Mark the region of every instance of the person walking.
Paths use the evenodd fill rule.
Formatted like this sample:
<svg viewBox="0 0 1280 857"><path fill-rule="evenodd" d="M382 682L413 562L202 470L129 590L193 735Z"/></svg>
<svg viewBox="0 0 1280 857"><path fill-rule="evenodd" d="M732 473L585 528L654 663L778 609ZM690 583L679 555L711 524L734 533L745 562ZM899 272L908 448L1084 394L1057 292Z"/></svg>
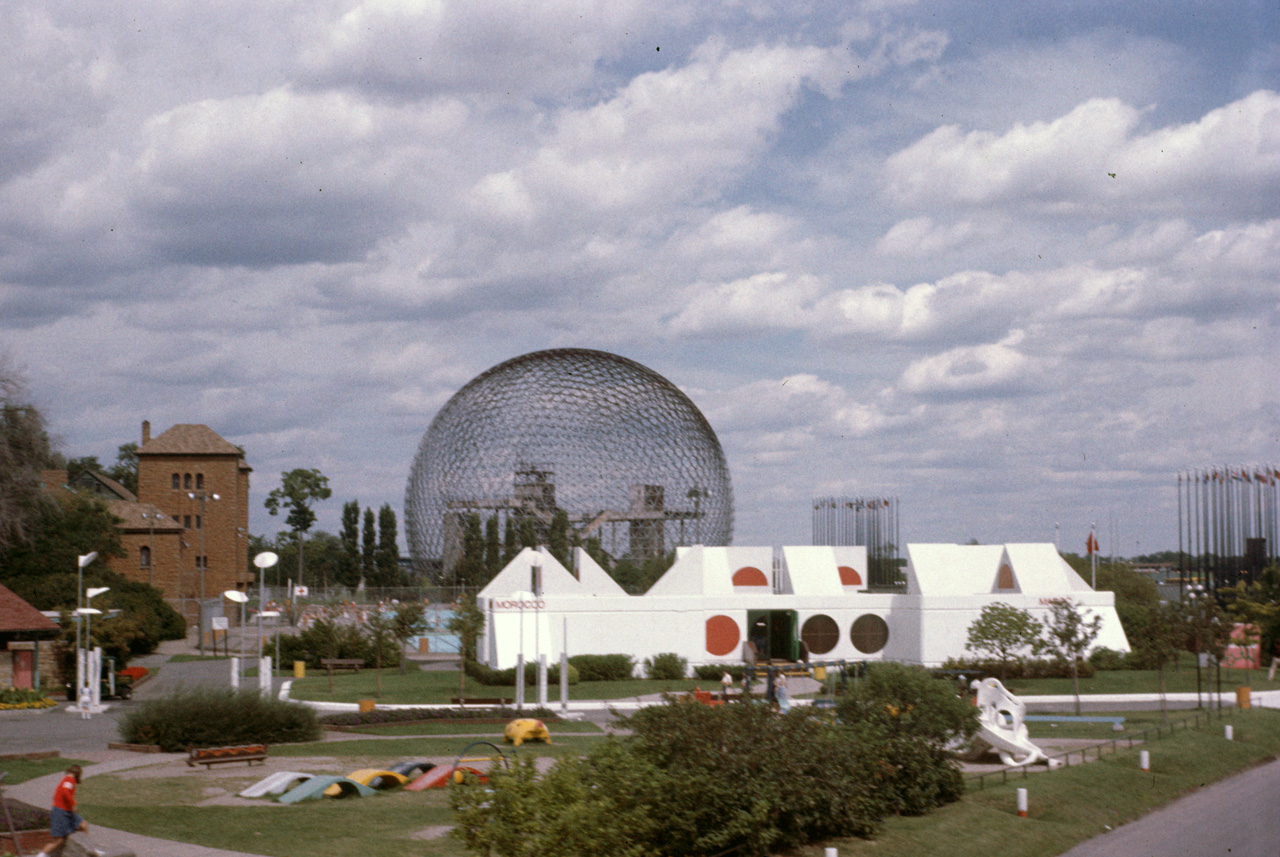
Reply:
<svg viewBox="0 0 1280 857"><path fill-rule="evenodd" d="M77 812L76 789L81 780L82 768L78 765L72 765L67 768L64 776L55 789L51 811L50 833L53 840L45 845L39 853L61 855L71 834L78 831L88 833L88 824ZM90 853L98 853L91 849Z"/></svg>

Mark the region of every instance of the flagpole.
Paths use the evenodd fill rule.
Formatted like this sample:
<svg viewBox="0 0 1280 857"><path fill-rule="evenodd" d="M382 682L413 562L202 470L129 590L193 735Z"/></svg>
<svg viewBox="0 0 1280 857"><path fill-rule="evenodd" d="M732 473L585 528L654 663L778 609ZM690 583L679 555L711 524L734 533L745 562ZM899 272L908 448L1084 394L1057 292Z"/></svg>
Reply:
<svg viewBox="0 0 1280 857"><path fill-rule="evenodd" d="M1092 587L1096 592L1097 553L1098 549L1095 533L1096 523L1091 523L1090 537L1088 546L1091 559Z"/></svg>

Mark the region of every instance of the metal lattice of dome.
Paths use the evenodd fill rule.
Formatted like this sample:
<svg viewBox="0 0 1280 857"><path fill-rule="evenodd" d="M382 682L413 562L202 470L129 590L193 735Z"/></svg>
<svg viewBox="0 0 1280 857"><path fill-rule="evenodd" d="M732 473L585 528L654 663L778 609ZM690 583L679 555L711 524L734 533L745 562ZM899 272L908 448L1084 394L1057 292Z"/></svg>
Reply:
<svg viewBox="0 0 1280 857"><path fill-rule="evenodd" d="M511 519L533 518L539 534L545 534L556 509L564 509L579 539L598 538L603 549L615 558L656 556L679 544L729 545L733 531L732 489L724 453L710 424L686 395L662 376L638 363L611 353L582 349L555 349L523 355L491 368L466 384L444 405L423 436L411 467L405 498L406 532L411 555L419 569L440 561L448 569L459 555L465 516L474 512L485 519L497 514L503 526Z"/></svg>

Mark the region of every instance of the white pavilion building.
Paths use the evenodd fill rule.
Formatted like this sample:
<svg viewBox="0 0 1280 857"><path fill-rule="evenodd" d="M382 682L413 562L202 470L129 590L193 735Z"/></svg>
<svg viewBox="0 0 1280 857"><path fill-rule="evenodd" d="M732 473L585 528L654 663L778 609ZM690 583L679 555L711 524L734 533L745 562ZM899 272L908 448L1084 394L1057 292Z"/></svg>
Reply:
<svg viewBox="0 0 1280 857"><path fill-rule="evenodd" d="M889 660L937 667L949 658L964 657L968 628L986 605L1001 601L1046 619L1050 599L1071 598L1085 615L1101 616L1101 630L1093 646L1129 652L1129 644L1116 614L1113 592L1095 592L1058 554L1053 544L964 545L908 544L905 593L869 591L866 547L680 547L674 565L643 595L629 595L581 549L574 551L574 571L566 569L544 549L524 549L478 595L487 622L479 648L479 659L498 670L514 666L519 656L532 663L544 655L553 664L562 655L627 653L637 661L672 651L693 665L742 663L746 658L868 661Z"/></svg>

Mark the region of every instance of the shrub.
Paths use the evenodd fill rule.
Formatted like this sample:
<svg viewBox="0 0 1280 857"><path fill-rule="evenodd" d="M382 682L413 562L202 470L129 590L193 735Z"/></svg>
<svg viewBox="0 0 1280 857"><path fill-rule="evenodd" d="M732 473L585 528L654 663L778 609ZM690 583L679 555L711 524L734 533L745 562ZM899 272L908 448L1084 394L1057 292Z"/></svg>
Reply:
<svg viewBox="0 0 1280 857"><path fill-rule="evenodd" d="M579 671L581 682L599 681L622 681L632 679L635 669L635 661L632 656L625 654L610 654L606 655L579 655L570 657L568 662Z"/></svg>
<svg viewBox="0 0 1280 857"><path fill-rule="evenodd" d="M1066 661L1058 658L1040 659L1010 662L1007 666L1007 679L1060 678L1071 678L1069 665ZM944 664L942 669L967 673L970 678L978 679L987 676L998 677L1001 673L1002 665L997 661L966 658L950 658ZM1096 674L1095 666L1088 661L1079 661L1078 672L1080 678L1091 678Z"/></svg>
<svg viewBox="0 0 1280 857"><path fill-rule="evenodd" d="M170 695L147 700L137 707L127 711L119 723L119 734L125 743L158 745L167 752L181 752L189 746L202 747L258 743L269 744L314 741L319 739L321 732L316 713L308 706L261 696L256 689L233 690L220 688L197 687L192 689L182 688Z"/></svg>
<svg viewBox="0 0 1280 857"><path fill-rule="evenodd" d="M441 721L511 719L510 709L490 708L442 708L390 709L376 708L369 712L342 712L321 716L320 721L322 725L333 726L383 725L437 720ZM547 721L557 721L559 716L544 707L527 708L521 716L538 718Z"/></svg>
<svg viewBox="0 0 1280 857"><path fill-rule="evenodd" d="M661 653L650 658L646 658L644 662L644 670L647 677L651 679L668 680L682 679L687 676L688 664L687 660L675 653Z"/></svg>
<svg viewBox="0 0 1280 857"><path fill-rule="evenodd" d="M719 683L724 673L728 672L736 684L741 684L744 678L745 666L738 664L718 665L713 664L709 665L700 665L693 668L694 676L703 681Z"/></svg>
<svg viewBox="0 0 1280 857"><path fill-rule="evenodd" d="M496 670L476 661L468 660L465 668L466 674L485 686L498 687L515 687L516 668L512 667L502 670ZM537 686L537 663L525 663L525 686ZM560 664L548 665L548 685L558 685L560 680ZM569 668L569 684L574 685L580 681L580 674L571 662Z"/></svg>
<svg viewBox="0 0 1280 857"><path fill-rule="evenodd" d="M376 653L373 644L359 626L339 624L327 619L316 621L296 635L280 635L279 640L279 658L282 665L297 661L304 661L310 669L320 669L322 658L362 659L370 669L377 664ZM387 639L382 648L382 667L393 668L401 664L403 653L393 639ZM275 656L275 640L269 638L264 640L262 654Z"/></svg>
<svg viewBox="0 0 1280 857"><path fill-rule="evenodd" d="M1121 652L1104 647L1099 647L1090 654L1088 661L1093 670L1122 670L1139 668L1131 656Z"/></svg>

